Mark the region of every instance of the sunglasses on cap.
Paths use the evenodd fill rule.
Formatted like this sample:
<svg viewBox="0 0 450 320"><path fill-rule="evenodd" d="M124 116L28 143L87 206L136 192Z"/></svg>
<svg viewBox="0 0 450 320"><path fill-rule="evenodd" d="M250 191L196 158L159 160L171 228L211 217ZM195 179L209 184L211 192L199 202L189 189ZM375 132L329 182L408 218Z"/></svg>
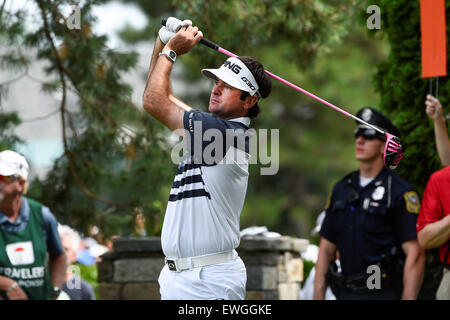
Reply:
<svg viewBox="0 0 450 320"><path fill-rule="evenodd" d="M5 176L0 174L0 182L8 182L13 180L17 178L15 175Z"/></svg>
<svg viewBox="0 0 450 320"><path fill-rule="evenodd" d="M378 140L386 141L386 139L384 135L380 133L373 129L369 128L356 128L354 131L355 140L357 137L362 136L367 140L380 139Z"/></svg>

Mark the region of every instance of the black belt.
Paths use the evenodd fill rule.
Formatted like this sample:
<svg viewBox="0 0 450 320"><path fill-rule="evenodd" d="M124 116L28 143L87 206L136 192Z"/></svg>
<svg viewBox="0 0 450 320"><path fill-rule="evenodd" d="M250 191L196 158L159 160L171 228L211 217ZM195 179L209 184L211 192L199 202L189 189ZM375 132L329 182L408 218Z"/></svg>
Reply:
<svg viewBox="0 0 450 320"><path fill-rule="evenodd" d="M367 280L369 276L367 273L359 273L361 274L356 274L345 276L343 276L342 281L343 286L348 289L353 290L366 290L367 288Z"/></svg>
<svg viewBox="0 0 450 320"><path fill-rule="evenodd" d="M360 274L355 274L342 277L342 285L347 289L354 291L359 291L372 292L373 290L368 289L367 284L367 279L372 275L365 273L358 273ZM389 276L382 270L381 273L381 283L383 289L391 289L393 284Z"/></svg>

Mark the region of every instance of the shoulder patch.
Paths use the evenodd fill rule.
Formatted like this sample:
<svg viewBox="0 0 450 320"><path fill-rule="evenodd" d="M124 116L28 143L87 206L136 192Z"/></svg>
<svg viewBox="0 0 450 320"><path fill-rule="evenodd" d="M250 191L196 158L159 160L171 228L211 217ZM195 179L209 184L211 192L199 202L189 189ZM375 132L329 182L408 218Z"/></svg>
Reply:
<svg viewBox="0 0 450 320"><path fill-rule="evenodd" d="M405 205L408 212L418 214L420 209L420 202L418 194L414 191L404 192Z"/></svg>

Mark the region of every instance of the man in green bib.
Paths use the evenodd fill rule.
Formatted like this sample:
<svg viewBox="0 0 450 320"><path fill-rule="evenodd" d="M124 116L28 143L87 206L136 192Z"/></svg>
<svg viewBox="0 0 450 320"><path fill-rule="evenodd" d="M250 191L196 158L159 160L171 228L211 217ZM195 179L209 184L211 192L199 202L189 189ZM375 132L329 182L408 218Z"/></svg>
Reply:
<svg viewBox="0 0 450 320"><path fill-rule="evenodd" d="M0 152L0 299L24 299L43 300L56 299L60 293L66 270L66 256L63 250L57 229L57 221L49 209L38 202L23 196L26 192L29 167L25 157L13 151L8 150Z"/></svg>

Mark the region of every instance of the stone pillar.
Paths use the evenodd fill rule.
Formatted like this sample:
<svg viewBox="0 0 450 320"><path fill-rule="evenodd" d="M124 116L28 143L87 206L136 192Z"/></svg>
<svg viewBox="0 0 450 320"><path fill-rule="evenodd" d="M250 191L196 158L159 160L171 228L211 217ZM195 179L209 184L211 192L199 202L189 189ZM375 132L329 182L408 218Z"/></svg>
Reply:
<svg viewBox="0 0 450 320"><path fill-rule="evenodd" d="M113 240L113 251L107 253L101 256L102 260L98 265L98 292L100 300L156 300L160 299L158 280L159 274L164 264L164 256L162 252L160 237L147 237L143 238L119 238Z"/></svg>
<svg viewBox="0 0 450 320"><path fill-rule="evenodd" d="M260 236L253 236L255 237L242 238L240 245L237 250L246 265L247 271L247 300L297 300L303 279L303 263L300 256L301 252L305 251L309 243L309 240L293 238L285 236L274 238L268 238Z"/></svg>
<svg viewBox="0 0 450 320"><path fill-rule="evenodd" d="M103 300L125 300L160 299L158 280L159 274L164 264L164 258L159 237L147 237L143 238L122 238L114 239L112 251L101 256L102 260L98 265L99 298ZM303 279L303 264L300 258L300 252L304 251L309 243L307 240L288 237L268 238L256 236L254 237L241 239L241 243L237 250L246 265L247 271L247 294L246 299L251 300L265 299L269 300L284 299L293 300L298 299L300 284Z"/></svg>

